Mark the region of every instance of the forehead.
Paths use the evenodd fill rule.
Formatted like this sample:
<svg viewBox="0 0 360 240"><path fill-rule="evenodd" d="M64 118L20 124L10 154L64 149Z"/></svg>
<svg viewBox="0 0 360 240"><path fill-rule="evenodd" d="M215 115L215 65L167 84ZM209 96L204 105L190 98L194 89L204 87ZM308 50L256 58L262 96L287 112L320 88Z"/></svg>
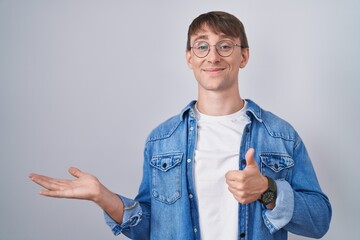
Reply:
<svg viewBox="0 0 360 240"><path fill-rule="evenodd" d="M204 24L200 29L190 36L190 41L193 42L200 40L215 40L215 41L223 39L227 39L238 40L238 38L235 38L228 35L215 29L212 27L210 27L206 24Z"/></svg>

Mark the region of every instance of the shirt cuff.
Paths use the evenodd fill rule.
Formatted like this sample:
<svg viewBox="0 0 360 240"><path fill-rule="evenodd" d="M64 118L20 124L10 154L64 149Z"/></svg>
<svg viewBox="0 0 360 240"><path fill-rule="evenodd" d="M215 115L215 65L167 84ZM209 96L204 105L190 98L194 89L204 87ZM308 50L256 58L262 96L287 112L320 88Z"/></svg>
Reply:
<svg viewBox="0 0 360 240"><path fill-rule="evenodd" d="M294 209L294 196L292 188L288 182L283 180L276 180L277 190L277 195L275 208L271 210L265 209L262 213L265 224L270 231L271 235L277 231L282 228L289 223L292 217Z"/></svg>
<svg viewBox="0 0 360 240"><path fill-rule="evenodd" d="M115 221L104 211L104 216L106 224L110 227L114 235L119 235L123 230L124 229L135 226L140 222L142 215L142 211L141 207L139 203L131 199L118 195L118 196L122 201L124 205L124 212L122 222L122 224L119 224Z"/></svg>

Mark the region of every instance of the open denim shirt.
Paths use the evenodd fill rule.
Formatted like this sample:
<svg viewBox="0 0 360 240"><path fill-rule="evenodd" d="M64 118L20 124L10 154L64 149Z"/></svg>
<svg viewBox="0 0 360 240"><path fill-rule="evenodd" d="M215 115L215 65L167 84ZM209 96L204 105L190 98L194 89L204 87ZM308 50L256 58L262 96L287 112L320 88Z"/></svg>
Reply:
<svg viewBox="0 0 360 240"><path fill-rule="evenodd" d="M321 190L309 156L300 137L290 124L271 113L262 109L251 100L245 100L248 102L246 110L250 123L245 126L240 148L239 163L240 170L246 166L245 153L250 148L255 148L255 158L262 174L275 179L278 190L275 209L271 210L266 209L260 202L256 201L249 204L239 204L238 240L287 240L287 232L315 238L320 238L326 233L329 227L332 211L328 198ZM147 139L144 154L143 177L138 194L134 200L119 195L125 207L122 225L118 224L105 213L105 219L115 235L122 233L132 239L177 240L197 240L201 239L199 228L198 208L194 180L194 156L197 134L197 123L192 108L196 101L192 101L182 112L166 121L153 130Z"/></svg>

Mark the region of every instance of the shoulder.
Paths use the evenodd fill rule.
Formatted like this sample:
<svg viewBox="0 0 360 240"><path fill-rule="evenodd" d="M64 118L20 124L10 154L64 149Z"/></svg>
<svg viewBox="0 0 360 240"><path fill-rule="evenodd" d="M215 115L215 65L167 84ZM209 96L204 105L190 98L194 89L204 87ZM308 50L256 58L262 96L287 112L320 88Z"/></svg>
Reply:
<svg viewBox="0 0 360 240"><path fill-rule="evenodd" d="M294 127L288 122L280 117L269 111L263 109L254 102L250 100L246 100L248 101L248 115L252 115L256 120L261 125L265 128L269 135L276 138L281 138L285 140L295 141L298 139L298 135Z"/></svg>
<svg viewBox="0 0 360 240"><path fill-rule="evenodd" d="M195 103L195 101L191 101L179 114L171 117L154 128L149 135L146 142L158 140L168 138L172 136L173 134L179 127L180 126L185 123L188 116L191 108Z"/></svg>
<svg viewBox="0 0 360 240"><path fill-rule="evenodd" d="M170 137L177 128L181 123L182 121L180 117L180 115L175 115L160 124L152 130L147 139L147 142L161 139Z"/></svg>
<svg viewBox="0 0 360 240"><path fill-rule="evenodd" d="M286 140L291 140L295 141L298 137L297 133L295 129L290 123L274 114L272 112L266 111L264 109L264 112L263 123L267 130L271 136L276 137L282 138Z"/></svg>

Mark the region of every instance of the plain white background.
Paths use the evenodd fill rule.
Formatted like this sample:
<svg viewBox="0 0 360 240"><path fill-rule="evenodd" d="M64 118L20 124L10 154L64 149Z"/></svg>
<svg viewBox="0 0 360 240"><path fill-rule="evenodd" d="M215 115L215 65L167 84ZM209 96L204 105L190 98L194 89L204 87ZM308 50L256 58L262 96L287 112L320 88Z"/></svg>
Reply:
<svg viewBox="0 0 360 240"><path fill-rule="evenodd" d="M240 74L240 91L243 97L251 98L265 108L288 120L298 131L306 144L323 189L329 195L333 208L333 217L330 230L323 240L359 239L359 189L357 173L360 166L358 158L360 110L359 106L360 54L360 4L359 0L247 1L124 1L106 0L40 1L0 0L0 240L41 239L115 239L103 220L102 212L95 204L83 201L45 198L36 194L40 188L28 180L28 173L36 172L62 178L68 177L67 168L72 165L94 174L113 191L132 197L136 194L141 177L142 155L145 138L156 125L177 113L191 100L196 98L196 82L185 61L185 45L188 25L199 14L213 10L229 11L241 19L247 30L251 55L248 65ZM290 239L304 239L291 234Z"/></svg>

